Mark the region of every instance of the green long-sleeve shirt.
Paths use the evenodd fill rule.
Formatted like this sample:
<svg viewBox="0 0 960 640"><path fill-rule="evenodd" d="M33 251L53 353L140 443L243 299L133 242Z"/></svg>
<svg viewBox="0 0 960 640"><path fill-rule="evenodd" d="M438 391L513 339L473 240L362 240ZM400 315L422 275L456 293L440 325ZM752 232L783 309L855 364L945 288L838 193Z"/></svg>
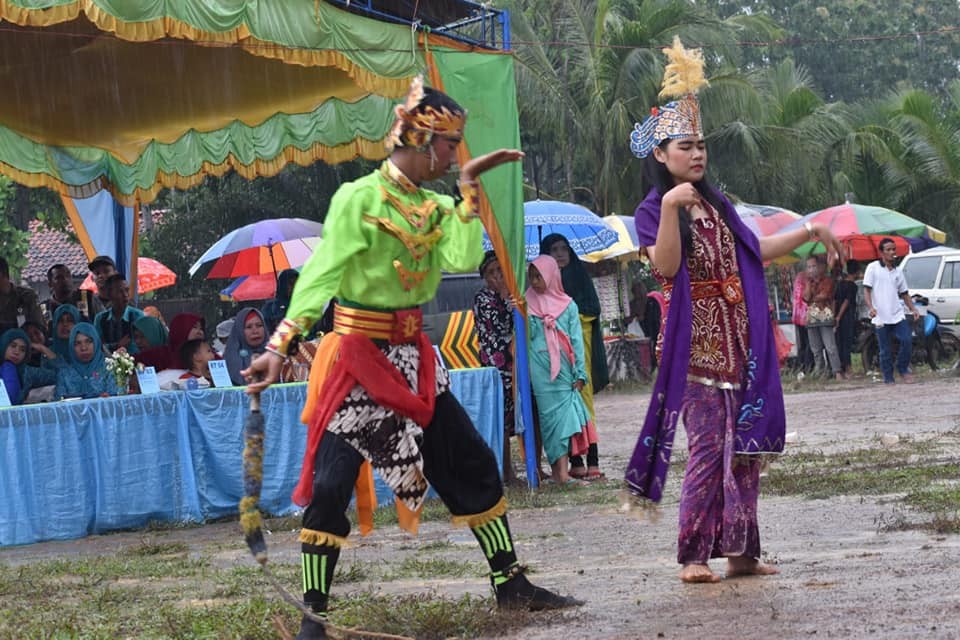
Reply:
<svg viewBox="0 0 960 640"><path fill-rule="evenodd" d="M332 297L378 309L394 309L414 307L429 301L435 294L443 271L466 272L477 268L482 259L482 225L476 217L466 218L456 209L452 198L421 188L408 191L388 175L397 169L387 160L380 170L340 187L333 197L324 225L323 238L306 264L296 284L286 318L305 329L313 325Z"/></svg>

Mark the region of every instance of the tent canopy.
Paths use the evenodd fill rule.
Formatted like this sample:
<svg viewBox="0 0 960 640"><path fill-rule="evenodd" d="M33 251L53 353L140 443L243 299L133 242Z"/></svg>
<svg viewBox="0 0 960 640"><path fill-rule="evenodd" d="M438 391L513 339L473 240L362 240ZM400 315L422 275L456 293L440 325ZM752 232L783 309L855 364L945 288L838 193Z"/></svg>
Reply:
<svg viewBox="0 0 960 640"><path fill-rule="evenodd" d="M151 201L163 187L186 188L232 169L247 178L274 175L291 161L305 166L318 160L334 163L361 157L378 160L386 155L382 142L393 120L392 106L405 93L414 74L425 73L430 83L448 92L470 111L461 160L501 147L520 147L512 57L436 34L365 17L316 0L256 1L252 0L5 0L0 1L0 81L8 90L0 106L0 171L26 186L47 186L73 198L87 198L106 188L124 206ZM506 238L500 245L523 278L521 170L518 163L482 176L484 224ZM389 2L373 8L389 11Z"/></svg>

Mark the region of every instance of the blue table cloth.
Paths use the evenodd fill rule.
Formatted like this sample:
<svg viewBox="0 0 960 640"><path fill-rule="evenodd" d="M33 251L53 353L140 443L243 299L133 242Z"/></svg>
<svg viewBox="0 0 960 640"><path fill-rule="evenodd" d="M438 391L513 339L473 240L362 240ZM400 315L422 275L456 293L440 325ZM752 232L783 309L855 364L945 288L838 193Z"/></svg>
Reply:
<svg viewBox="0 0 960 640"><path fill-rule="evenodd" d="M0 545L26 544L43 540L76 538L112 530L141 527L152 521L198 521L235 514L243 491L242 477L243 425L249 402L241 387L127 396L0 409ZM298 509L289 499L299 474L305 450L306 428L298 421L306 393L306 384L273 385L261 398L266 424L264 475L260 507L269 514L288 514ZM502 389L496 369L451 370L452 389L502 466ZM389 489L377 479L378 501L391 503Z"/></svg>

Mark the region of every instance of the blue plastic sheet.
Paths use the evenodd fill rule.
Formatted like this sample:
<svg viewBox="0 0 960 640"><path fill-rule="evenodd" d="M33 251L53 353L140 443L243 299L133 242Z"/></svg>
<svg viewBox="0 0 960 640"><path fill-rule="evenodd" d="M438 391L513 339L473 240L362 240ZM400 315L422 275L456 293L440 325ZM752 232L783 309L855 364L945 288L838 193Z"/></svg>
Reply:
<svg viewBox="0 0 960 640"><path fill-rule="evenodd" d="M152 521L197 521L236 514L243 491L242 478L243 422L248 410L248 397L238 388L128 396L0 409L0 546L26 544L44 540L76 538L117 529L141 527ZM273 385L262 397L266 429L262 510L276 515L296 511L290 499L303 459L307 429L298 421L306 392L306 384ZM502 465L502 389L496 369L452 370L452 390ZM392 503L389 489L378 478L377 491L380 503Z"/></svg>

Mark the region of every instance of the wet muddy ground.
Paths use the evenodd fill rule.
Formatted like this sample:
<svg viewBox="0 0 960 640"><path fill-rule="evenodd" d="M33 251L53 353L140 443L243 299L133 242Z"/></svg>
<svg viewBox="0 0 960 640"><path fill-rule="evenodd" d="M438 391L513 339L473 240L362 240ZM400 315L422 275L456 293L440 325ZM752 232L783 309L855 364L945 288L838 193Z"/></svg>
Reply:
<svg viewBox="0 0 960 640"><path fill-rule="evenodd" d="M608 638L960 638L960 536L887 525L912 515L897 504L897 494L838 494L815 500L803 495L761 496L760 522L765 561L778 565L780 576L729 579L715 585L684 585L677 579L676 528L679 469L675 469L657 521L640 520L619 510L619 483L646 407L648 393L615 391L597 396L602 465L610 480L602 486L570 490L589 492L589 500L550 499L541 507L512 510L510 520L521 560L530 564L532 580L588 601L583 608L561 615L537 615L530 625L502 637L537 639L573 637ZM849 383L810 385L818 390L793 389L786 397L788 432L797 432L787 456L821 451L833 456L852 450L890 447L892 440L938 443L935 454L920 446L918 456L934 455L940 460L960 461L960 378L930 377L915 385L886 386L861 379ZM374 590L384 594L434 593L445 596L490 594L480 554L469 533L442 522L424 522L416 540L392 526L382 526L341 555L341 570L359 578L334 587L334 594ZM151 537L186 543L193 554L207 556L220 567L251 565L233 522L155 532L131 532L0 550L0 562L15 566L56 557L109 555ZM413 571L395 571L386 579L382 567L398 567L411 558L445 559L468 569L464 574L425 578ZM299 566L299 549L294 532L277 530L269 538L273 564ZM713 561L714 571L722 571L723 561Z"/></svg>

